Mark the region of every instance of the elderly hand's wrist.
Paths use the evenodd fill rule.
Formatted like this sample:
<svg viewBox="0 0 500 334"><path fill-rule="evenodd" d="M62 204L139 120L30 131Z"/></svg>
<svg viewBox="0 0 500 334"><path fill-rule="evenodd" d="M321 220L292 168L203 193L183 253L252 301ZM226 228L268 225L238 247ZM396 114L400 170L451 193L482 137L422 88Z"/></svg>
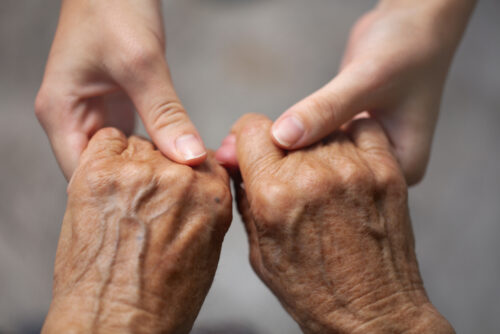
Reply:
<svg viewBox="0 0 500 334"><path fill-rule="evenodd" d="M107 301L75 296L67 296L63 298L54 298L42 330L42 334L63 333L73 333L75 334L102 331L108 333L169 333L168 329L161 316L150 313L143 308L133 306L126 303Z"/></svg>
<svg viewBox="0 0 500 334"><path fill-rule="evenodd" d="M455 332L451 325L429 302L420 306L411 306L395 309L394 311L372 319L358 326L352 333L358 334L365 333L381 334L386 333L425 334L454 334Z"/></svg>
<svg viewBox="0 0 500 334"><path fill-rule="evenodd" d="M296 317L304 333L309 334L323 334L340 332L344 333L361 334L367 333L376 334L394 333L417 334L455 334L454 329L450 324L434 307L428 300L423 290L409 293L398 293L358 309L354 304L350 303L346 306L337 308L332 312L316 319ZM411 303L408 298L412 299Z"/></svg>
<svg viewBox="0 0 500 334"><path fill-rule="evenodd" d="M90 332L92 331L92 325L95 323L96 315L91 304L87 301L71 300L69 298L64 301L54 298L43 326L42 334L63 333L67 333L74 334Z"/></svg>

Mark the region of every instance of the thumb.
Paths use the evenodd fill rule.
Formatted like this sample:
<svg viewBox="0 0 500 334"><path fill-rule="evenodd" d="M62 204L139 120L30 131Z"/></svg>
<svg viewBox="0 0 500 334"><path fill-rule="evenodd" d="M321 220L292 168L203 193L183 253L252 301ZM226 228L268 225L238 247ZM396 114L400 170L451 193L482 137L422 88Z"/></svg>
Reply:
<svg viewBox="0 0 500 334"><path fill-rule="evenodd" d="M166 61L159 55L157 60L138 62L138 67L132 70L132 75L124 80L124 87L136 107L148 133L159 150L167 157L179 163L191 165L198 165L206 159L207 153L203 143L196 129L190 120L174 89Z"/></svg>
<svg viewBox="0 0 500 334"><path fill-rule="evenodd" d="M360 79L360 77L347 68L329 83L322 88L293 106L279 117L274 123L272 127L272 135L274 143L284 149L296 149L304 147L314 143L320 140L334 131L357 114L368 108L370 87L368 82Z"/></svg>

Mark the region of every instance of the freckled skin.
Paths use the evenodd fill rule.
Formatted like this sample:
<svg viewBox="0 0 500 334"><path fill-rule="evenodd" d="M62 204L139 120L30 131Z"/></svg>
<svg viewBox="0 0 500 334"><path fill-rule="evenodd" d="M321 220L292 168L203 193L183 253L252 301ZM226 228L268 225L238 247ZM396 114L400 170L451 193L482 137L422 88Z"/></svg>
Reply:
<svg viewBox="0 0 500 334"><path fill-rule="evenodd" d="M453 333L453 329L431 304L426 295L420 275L414 249L414 242L407 202L407 188L404 177L383 131L377 123L368 119L354 121L344 132L337 132L321 143L307 149L285 153L274 146L270 136L271 121L261 115L247 115L235 125L233 132L236 136L236 150L241 173L234 176L239 211L242 215L249 236L251 264L256 272L306 333Z"/></svg>
<svg viewBox="0 0 500 334"><path fill-rule="evenodd" d="M91 140L68 187L68 203L63 223L56 257L52 303L42 333L189 333L213 279L219 257L222 242L231 220L231 199L228 174L210 156L205 163L195 169L169 161L147 141L136 137L127 138L117 130L105 129L99 131Z"/></svg>

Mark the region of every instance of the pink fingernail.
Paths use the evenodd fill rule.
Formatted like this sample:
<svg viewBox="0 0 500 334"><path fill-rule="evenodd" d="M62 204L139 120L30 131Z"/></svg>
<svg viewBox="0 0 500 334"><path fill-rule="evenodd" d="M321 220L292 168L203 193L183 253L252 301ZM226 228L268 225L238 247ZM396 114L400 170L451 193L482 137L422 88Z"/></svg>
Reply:
<svg viewBox="0 0 500 334"><path fill-rule="evenodd" d="M177 150L182 156L187 161L195 159L200 157L206 154L206 150L198 138L191 134L186 134L188 135L183 135L177 138L175 145Z"/></svg>
<svg viewBox="0 0 500 334"><path fill-rule="evenodd" d="M305 131L304 127L302 123L299 119L292 115L285 117L273 126L272 133L276 140L282 145L286 147L290 147L296 143L303 136Z"/></svg>

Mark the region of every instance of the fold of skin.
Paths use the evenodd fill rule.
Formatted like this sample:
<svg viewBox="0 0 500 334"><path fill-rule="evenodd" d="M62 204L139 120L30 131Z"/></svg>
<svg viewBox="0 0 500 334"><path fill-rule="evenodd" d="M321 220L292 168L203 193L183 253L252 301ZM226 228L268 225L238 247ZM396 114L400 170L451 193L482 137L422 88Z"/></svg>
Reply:
<svg viewBox="0 0 500 334"><path fill-rule="evenodd" d="M211 157L202 165L195 169L169 161L147 141L136 137L127 138L116 129L103 129L92 138L68 187L68 202L60 236L55 265L53 299L42 333L189 333L214 277L222 242L231 220L231 199L228 174Z"/></svg>

